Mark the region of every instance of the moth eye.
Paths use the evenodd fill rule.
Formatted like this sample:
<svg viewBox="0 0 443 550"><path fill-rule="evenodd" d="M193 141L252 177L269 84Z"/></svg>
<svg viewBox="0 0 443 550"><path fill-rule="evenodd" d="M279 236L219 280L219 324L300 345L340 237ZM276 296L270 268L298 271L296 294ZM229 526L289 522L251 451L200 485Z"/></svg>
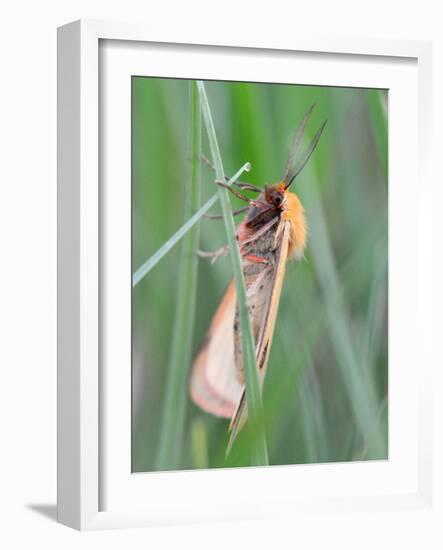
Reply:
<svg viewBox="0 0 443 550"><path fill-rule="evenodd" d="M280 195L276 195L274 198L274 203L276 206L280 206L282 202L282 199Z"/></svg>

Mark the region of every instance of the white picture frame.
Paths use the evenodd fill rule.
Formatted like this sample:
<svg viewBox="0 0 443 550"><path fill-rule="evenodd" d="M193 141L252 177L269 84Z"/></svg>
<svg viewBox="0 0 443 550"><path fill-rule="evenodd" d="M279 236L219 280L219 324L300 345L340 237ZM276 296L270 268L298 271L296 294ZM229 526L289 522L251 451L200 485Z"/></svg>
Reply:
<svg viewBox="0 0 443 550"><path fill-rule="evenodd" d="M382 85L393 71L382 67L384 62L392 68L405 64L405 77L418 86L402 99L417 111L417 124L410 128L418 140L390 142L390 171L397 170L394 177L405 181L405 197L394 200L399 223L406 223L412 203L406 191L414 189L419 206L413 229L418 242L430 243L431 185L429 167L431 50L430 43L416 42L304 36L267 43L265 38L255 43L214 37L208 42L205 37L168 36L139 25L113 22L79 21L60 28L58 35L58 180L59 184L58 207L59 230L58 251L58 521L80 530L283 516L295 513L360 510L365 511L409 509L432 510L433 494L431 425L432 347L426 321L432 318L432 297L427 286L432 256L431 243L396 256L398 279L405 261L411 260L422 267L410 274L411 309L417 341L406 340L409 347L390 354L392 362L404 363L404 388L398 400L398 411L409 415L418 432L399 439L398 453L384 464L358 465L325 465L313 475L312 468L280 467L261 469L160 473L130 475L128 421L130 414L130 395L126 391L130 367L122 380L111 374L104 385L99 343L103 320L102 302L110 298L99 283L109 263L103 261L103 233L111 228L100 224L100 212L106 207L124 232L129 227L124 212L115 210L115 205L125 203L125 187L121 196L105 199L99 172L103 133L99 125L101 106L100 85L112 87L115 93L106 99L119 102L126 92L119 84L130 74L140 74L138 63L160 63L163 76L172 76L181 50L185 51L179 65L188 77L215 78L222 73L223 62L213 63L214 56L228 55L231 60L247 55L272 55L283 67L294 54L302 54L313 62L322 57L322 83L334 85ZM110 144L119 150L117 172L127 180L127 173L118 171L128 165L126 141ZM393 318L399 328L398 340L412 333L399 310ZM237 505L223 491L228 481L250 503L246 508L236 494ZM291 496L284 490L291 476L298 474L298 496ZM113 256L124 265L129 253L124 240ZM121 140L128 136L124 110L118 112L124 122L117 122ZM243 79L254 78L254 67L243 64ZM334 62L343 64L342 72L328 73L327 66ZM111 413L104 403L112 402L112 437L105 421ZM398 160L405 153L410 160L408 172ZM318 69L313 68L310 82L320 84ZM420 369L415 369L413 361L420 349ZM350 67L359 64L365 68L350 75ZM150 503L143 504L143 495L150 492ZM398 230L395 242L402 244L402 233ZM389 432L396 433L396 414ZM262 79L278 79L278 73L269 77L269 71ZM418 166L418 186L412 179ZM103 77L103 66L113 66ZM127 302L120 309L124 320ZM199 56L197 64L186 56ZM399 290L396 304L401 304L402 295ZM102 47L113 43L109 51Z"/></svg>

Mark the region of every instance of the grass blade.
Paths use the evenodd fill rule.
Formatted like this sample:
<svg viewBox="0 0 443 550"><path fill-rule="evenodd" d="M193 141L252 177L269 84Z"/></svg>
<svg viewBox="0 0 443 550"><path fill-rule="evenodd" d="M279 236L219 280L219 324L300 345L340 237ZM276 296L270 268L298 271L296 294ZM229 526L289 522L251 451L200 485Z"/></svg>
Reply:
<svg viewBox="0 0 443 550"><path fill-rule="evenodd" d="M197 271L198 263L197 252L199 237L199 225L194 225L189 228L182 243L178 282L175 320L165 398L163 404L163 410L158 453L157 458L157 470L175 469L179 467L185 417L187 390L187 376L191 359L191 346L193 334L197 283ZM200 201L201 189L201 110L195 82L191 83L191 175L185 203L185 219L195 210Z"/></svg>
<svg viewBox="0 0 443 550"><path fill-rule="evenodd" d="M191 429L192 453L194 469L207 469L209 466L207 432L205 424L202 418L198 417L193 421Z"/></svg>
<svg viewBox="0 0 443 550"><path fill-rule="evenodd" d="M217 192L193 215L185 223L173 236L169 239L144 263L134 272L132 282L134 288L149 272L192 228L211 207L221 198ZM239 179L243 172L250 170L250 163L248 162L243 165L225 185L231 186L237 179Z"/></svg>
<svg viewBox="0 0 443 550"><path fill-rule="evenodd" d="M263 414L260 383L256 364L255 347L248 310L246 292L239 249L236 238L236 231L227 190L220 186L219 191L220 199L230 252L234 277L235 279L242 338L243 361L246 385L246 395L250 427L254 427L254 438L252 454L255 465L268 465L268 455L266 441L263 426ZM212 159L215 169L217 179L224 180L224 171L209 104L203 82L197 81L203 116L210 146Z"/></svg>
<svg viewBox="0 0 443 550"><path fill-rule="evenodd" d="M362 372L359 356L352 334L352 326L343 296L342 286L335 262L328 229L321 198L317 190L315 182L311 182L310 194L305 196L305 203L310 212L311 226L311 249L315 272L324 296L325 313L329 321L328 326L331 342L334 348L343 379L358 428L362 438L365 439L372 429L377 413L377 400L372 387L367 384Z"/></svg>

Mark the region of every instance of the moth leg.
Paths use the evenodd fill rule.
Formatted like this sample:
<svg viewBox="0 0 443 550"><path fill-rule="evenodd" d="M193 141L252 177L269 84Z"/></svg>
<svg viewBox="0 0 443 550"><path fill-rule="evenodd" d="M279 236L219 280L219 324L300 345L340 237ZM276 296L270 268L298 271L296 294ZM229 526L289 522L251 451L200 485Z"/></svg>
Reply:
<svg viewBox="0 0 443 550"><path fill-rule="evenodd" d="M243 246L250 243L254 241L265 233L274 225L278 222L279 218L276 216L268 222L261 228L254 233L247 239L241 243L242 245Z"/></svg>
<svg viewBox="0 0 443 550"><path fill-rule="evenodd" d="M262 193L263 190L261 188L250 183L244 182L237 180L232 184L237 186L238 188L248 190L259 193Z"/></svg>
<svg viewBox="0 0 443 550"><path fill-rule="evenodd" d="M246 202L248 202L249 205L254 206L259 206L268 208L270 206L264 201L251 199L246 196L243 194L235 190L231 187L222 181L220 180L215 180L215 183L220 186L223 187L237 197Z"/></svg>
<svg viewBox="0 0 443 550"><path fill-rule="evenodd" d="M223 256L226 256L229 252L229 245L226 245L214 251L206 251L198 250L198 256L204 258L210 258L211 260L211 264L212 264L219 258Z"/></svg>
<svg viewBox="0 0 443 550"><path fill-rule="evenodd" d="M255 255L251 254L247 254L242 256L243 258L244 259L254 263L265 264L269 264L269 261L265 258Z"/></svg>
<svg viewBox="0 0 443 550"><path fill-rule="evenodd" d="M248 210L249 208L249 206L245 206L245 207L240 208L232 212L233 216L235 216ZM204 217L208 219L223 219L223 216L221 215L213 215L205 214Z"/></svg>
<svg viewBox="0 0 443 550"><path fill-rule="evenodd" d="M249 205L254 206L268 207L270 205L264 201L251 199L239 192L235 190L224 182L220 180L215 180L215 183L220 186L225 188L234 195L242 200L246 202L248 202Z"/></svg>
<svg viewBox="0 0 443 550"><path fill-rule="evenodd" d="M246 202L251 205L254 201L253 201L249 198L243 194L235 190L224 182L220 180L215 180L216 184L222 187L223 187L233 194L233 195Z"/></svg>
<svg viewBox="0 0 443 550"><path fill-rule="evenodd" d="M233 184L242 189L245 189L256 192L261 193L263 190L257 186L253 184L237 180L237 181ZM201 155L201 157L204 163L215 172L215 168L213 164L208 158L203 155ZM224 174L224 178L226 182L230 180L229 176L225 175Z"/></svg>
<svg viewBox="0 0 443 550"><path fill-rule="evenodd" d="M276 209L273 205L265 204L267 205L262 208L261 208L257 214L253 217L248 219L248 226L252 228L259 226L262 222L265 219L270 216L270 212L274 210L277 215L277 213Z"/></svg>

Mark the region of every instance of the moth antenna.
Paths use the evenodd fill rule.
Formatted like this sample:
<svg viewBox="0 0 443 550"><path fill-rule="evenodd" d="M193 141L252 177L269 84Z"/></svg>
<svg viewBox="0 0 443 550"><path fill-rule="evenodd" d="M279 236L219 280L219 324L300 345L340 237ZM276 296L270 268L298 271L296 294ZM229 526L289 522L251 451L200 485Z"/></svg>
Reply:
<svg viewBox="0 0 443 550"><path fill-rule="evenodd" d="M306 126L309 120L311 114L316 104L314 102L305 114L300 125L297 130L293 144L289 153L284 175L282 182L288 183L294 170L294 165L296 161L296 157L303 135Z"/></svg>
<svg viewBox="0 0 443 550"><path fill-rule="evenodd" d="M323 131L327 123L327 120L325 120L318 130L314 137L308 146L301 158L295 164L293 168L293 172L290 176L290 180L285 181L286 185L286 189L290 186L298 175L303 169L316 147L319 141Z"/></svg>

